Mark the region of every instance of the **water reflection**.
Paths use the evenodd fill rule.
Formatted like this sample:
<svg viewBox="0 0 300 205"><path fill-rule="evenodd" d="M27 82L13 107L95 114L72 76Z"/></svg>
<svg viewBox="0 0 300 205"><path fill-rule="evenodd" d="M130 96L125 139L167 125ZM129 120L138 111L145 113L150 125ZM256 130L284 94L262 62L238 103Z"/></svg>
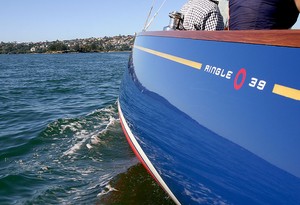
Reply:
<svg viewBox="0 0 300 205"><path fill-rule="evenodd" d="M202 126L194 120L171 104L161 96L146 89L138 79L135 73L134 66L131 59L129 63L128 70L124 76L120 97L120 102L123 113L138 141L146 154L173 192L183 204L279 204L300 204L300 180L296 177L276 167L243 148L231 142Z"/></svg>

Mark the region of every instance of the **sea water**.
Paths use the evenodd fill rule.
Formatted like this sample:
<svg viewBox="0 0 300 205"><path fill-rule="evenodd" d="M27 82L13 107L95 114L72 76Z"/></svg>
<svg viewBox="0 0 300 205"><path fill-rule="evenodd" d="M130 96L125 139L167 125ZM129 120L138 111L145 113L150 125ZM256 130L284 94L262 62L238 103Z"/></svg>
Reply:
<svg viewBox="0 0 300 205"><path fill-rule="evenodd" d="M138 161L128 145L121 129L116 104L123 72L127 65L129 53L123 52L113 53L51 54L0 55L0 204L142 204L173 204L170 200L148 175Z"/></svg>

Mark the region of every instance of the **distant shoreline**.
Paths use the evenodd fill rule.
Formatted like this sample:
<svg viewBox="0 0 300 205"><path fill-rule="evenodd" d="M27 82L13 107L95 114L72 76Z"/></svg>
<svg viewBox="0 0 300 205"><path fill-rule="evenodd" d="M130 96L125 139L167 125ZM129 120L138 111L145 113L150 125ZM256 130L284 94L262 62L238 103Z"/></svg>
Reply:
<svg viewBox="0 0 300 205"><path fill-rule="evenodd" d="M99 51L83 52L53 52L37 53L32 53L34 52L26 53L0 53L0 55L20 55L24 54L29 55L27 54L32 55L36 55L41 54L46 55L63 54L82 54L87 53L85 54L96 53L121 53L119 52L129 53L132 51L130 50L125 50L121 51Z"/></svg>
<svg viewBox="0 0 300 205"><path fill-rule="evenodd" d="M27 53L30 54L71 54L86 53L107 53L122 52L131 52L131 50L124 50L120 51L116 50L117 51L98 51L82 52L63 52L57 51L59 52L54 52L38 53Z"/></svg>
<svg viewBox="0 0 300 205"><path fill-rule="evenodd" d="M119 36L96 38L78 39L68 40L58 41L60 40L50 42L46 41L47 42L25 43L10 42L8 43L0 42L0 54L51 54L74 53L91 53L95 52L99 53L112 52L126 52L131 51L133 44L134 36L130 35L119 35Z"/></svg>

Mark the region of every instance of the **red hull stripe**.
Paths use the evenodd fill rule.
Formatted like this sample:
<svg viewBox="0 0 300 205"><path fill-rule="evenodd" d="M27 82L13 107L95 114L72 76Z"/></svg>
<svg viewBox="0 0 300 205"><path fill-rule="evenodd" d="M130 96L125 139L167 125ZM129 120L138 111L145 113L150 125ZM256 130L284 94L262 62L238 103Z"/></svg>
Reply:
<svg viewBox="0 0 300 205"><path fill-rule="evenodd" d="M135 146L131 140L131 139L128 134L124 126L124 124L120 116L120 123L122 127L123 133L125 134L127 141L129 144L134 153L139 160L143 165L150 175L155 179L158 184L160 184L157 180L156 178L148 166L145 162L143 158L142 158L140 154L137 150Z"/></svg>
<svg viewBox="0 0 300 205"><path fill-rule="evenodd" d="M120 105L119 101L118 103L118 108L120 121L123 131L130 146L135 154L139 160L150 174L157 182L169 195L176 204L181 204L178 200L161 177L144 152L138 143L131 131L123 115Z"/></svg>

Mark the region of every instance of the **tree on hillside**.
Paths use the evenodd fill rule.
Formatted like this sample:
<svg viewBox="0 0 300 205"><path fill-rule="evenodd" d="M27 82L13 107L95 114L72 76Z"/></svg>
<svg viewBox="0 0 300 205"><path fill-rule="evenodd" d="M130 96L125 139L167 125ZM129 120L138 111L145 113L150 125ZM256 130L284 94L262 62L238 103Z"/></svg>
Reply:
<svg viewBox="0 0 300 205"><path fill-rule="evenodd" d="M49 51L64 51L68 50L68 47L63 43L59 41L56 41L52 43L49 47Z"/></svg>

